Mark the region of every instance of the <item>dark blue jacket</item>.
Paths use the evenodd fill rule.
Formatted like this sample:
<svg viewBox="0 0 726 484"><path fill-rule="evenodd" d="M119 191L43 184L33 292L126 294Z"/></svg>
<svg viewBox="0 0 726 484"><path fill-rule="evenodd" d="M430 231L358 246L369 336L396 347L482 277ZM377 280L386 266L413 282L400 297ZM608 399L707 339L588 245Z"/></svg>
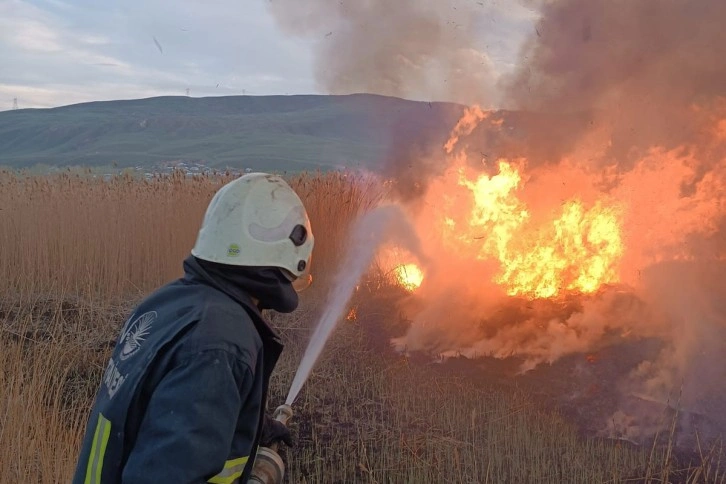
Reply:
<svg viewBox="0 0 726 484"><path fill-rule="evenodd" d="M144 300L125 323L112 356L107 365L91 414L73 483L152 483L247 482L260 437L269 377L282 350L278 337L265 321L250 294L274 307L276 300L298 301L288 281L269 270L229 273L215 265L189 257L184 264L186 276L161 288Z"/></svg>

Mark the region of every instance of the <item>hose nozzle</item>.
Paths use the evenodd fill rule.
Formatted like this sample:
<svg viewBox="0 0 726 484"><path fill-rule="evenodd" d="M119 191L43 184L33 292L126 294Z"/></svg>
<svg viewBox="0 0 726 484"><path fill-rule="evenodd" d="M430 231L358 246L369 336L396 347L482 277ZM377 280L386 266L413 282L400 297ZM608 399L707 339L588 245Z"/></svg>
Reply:
<svg viewBox="0 0 726 484"><path fill-rule="evenodd" d="M283 480L285 472L284 464L277 452L278 447L278 443L273 443L268 447L260 447L257 452L256 459L250 478L250 483L261 484L281 484ZM290 405L284 404L276 408L272 416L274 419L287 426L288 422L292 419L293 411Z"/></svg>
<svg viewBox="0 0 726 484"><path fill-rule="evenodd" d="M276 408L273 414L273 418L286 426L293 416L293 411L290 405L284 404Z"/></svg>

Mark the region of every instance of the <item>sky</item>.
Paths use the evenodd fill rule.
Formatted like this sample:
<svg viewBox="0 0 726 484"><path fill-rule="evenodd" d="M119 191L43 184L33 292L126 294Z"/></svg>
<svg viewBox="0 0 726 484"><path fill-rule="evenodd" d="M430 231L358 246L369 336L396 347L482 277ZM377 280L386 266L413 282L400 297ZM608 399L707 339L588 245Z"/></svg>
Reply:
<svg viewBox="0 0 726 484"><path fill-rule="evenodd" d="M14 98L20 108L52 107L96 100L129 99L168 95L190 96L293 94L325 94L315 78L314 67L316 48L320 42L333 42L335 37L324 31L304 37L288 35L276 22L269 9L269 0L216 0L194 1L131 0L104 2L85 0L0 0L0 110L12 109ZM508 0L480 2L483 30L475 48L483 50L499 73L505 72L514 65L519 45L533 24L531 12L506 6L516 3Z"/></svg>

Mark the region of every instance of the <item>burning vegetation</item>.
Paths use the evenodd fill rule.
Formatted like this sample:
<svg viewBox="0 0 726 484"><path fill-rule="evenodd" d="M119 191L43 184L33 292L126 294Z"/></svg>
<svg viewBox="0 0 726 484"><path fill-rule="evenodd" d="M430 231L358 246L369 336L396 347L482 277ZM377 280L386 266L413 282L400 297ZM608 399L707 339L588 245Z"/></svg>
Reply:
<svg viewBox="0 0 726 484"><path fill-rule="evenodd" d="M725 408L726 396L715 379L704 379L703 366L709 367L708 375L724 375L726 366L721 359L726 313L720 295L726 283L723 230L725 209L726 158L711 161L711 171L701 174L702 160L697 154L704 146L670 149L654 146L625 172L618 166L591 165L597 154L586 146L554 163L538 163L526 157L483 157L475 137L497 135L506 127L501 114L468 108L437 155L447 166L441 174L430 176L422 197L406 203L422 247L420 255L409 254L396 267L397 273L419 271L421 284L412 287L399 275L398 280L413 294L402 304L413 322L406 335L393 341L401 351L477 357L522 357L521 372L575 353L591 353L613 344L657 338L662 344L659 356L649 356L613 382L624 395L635 395L665 404L679 397L685 411L712 415L723 429L726 423L712 408ZM707 130L713 151L721 148L724 140L719 131L726 116L725 109ZM641 427L642 433L652 432L653 426ZM716 334L722 343L711 341ZM702 179L691 187L694 177ZM523 309L512 312L513 305Z"/></svg>
<svg viewBox="0 0 726 484"><path fill-rule="evenodd" d="M476 19L500 10L489 2L423 1L354 3L318 0L304 8L282 0L270 6L283 28L297 36L333 32L317 42L317 72L320 89L335 93L366 91L421 98L452 99L467 105L447 139L432 135L420 140L393 134L386 168L397 200L407 208L422 249L384 247L380 262L410 294L400 306L412 323L406 334L394 341L401 351L449 355L521 357L523 372L576 353L589 354L620 341L659 340L660 352L645 358L614 383L620 395L638 395L665 404L678 398L687 411L711 415L725 425L726 399L720 383L726 372L726 309L721 301L726 276L726 40L722 26L726 4L718 0L653 2L649 0L537 0L512 2L512 29L525 28L515 64L497 71L488 51L489 32ZM397 250L406 256L390 258ZM407 276L416 272L415 285Z"/></svg>

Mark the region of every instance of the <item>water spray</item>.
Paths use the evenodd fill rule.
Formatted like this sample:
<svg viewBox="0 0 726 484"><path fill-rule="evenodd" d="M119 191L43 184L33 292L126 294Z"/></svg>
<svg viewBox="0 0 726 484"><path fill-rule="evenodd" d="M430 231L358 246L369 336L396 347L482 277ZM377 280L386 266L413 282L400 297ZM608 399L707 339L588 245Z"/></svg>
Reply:
<svg viewBox="0 0 726 484"><path fill-rule="evenodd" d="M294 378L285 403L275 410L273 418L286 425L292 417L293 412L291 407L312 370L334 328L343 315L357 285L386 237L397 237L414 251L418 251L418 242L410 237L415 232L399 207L390 205L377 208L365 214L355 223L350 236L346 255L334 280L326 307L313 333ZM261 447L258 451L250 482L261 484L280 484L284 477L284 463L277 452L278 444L273 444L269 447Z"/></svg>
<svg viewBox="0 0 726 484"><path fill-rule="evenodd" d="M334 328L343 315L359 281L370 264L383 241L388 237L395 237L402 239L410 239L415 232L400 208L394 205L387 205L375 209L363 215L354 225L349 240L347 253L334 280L326 307L314 331L294 378L286 400L286 405L292 405L312 370ZM408 240L405 245L417 245Z"/></svg>

